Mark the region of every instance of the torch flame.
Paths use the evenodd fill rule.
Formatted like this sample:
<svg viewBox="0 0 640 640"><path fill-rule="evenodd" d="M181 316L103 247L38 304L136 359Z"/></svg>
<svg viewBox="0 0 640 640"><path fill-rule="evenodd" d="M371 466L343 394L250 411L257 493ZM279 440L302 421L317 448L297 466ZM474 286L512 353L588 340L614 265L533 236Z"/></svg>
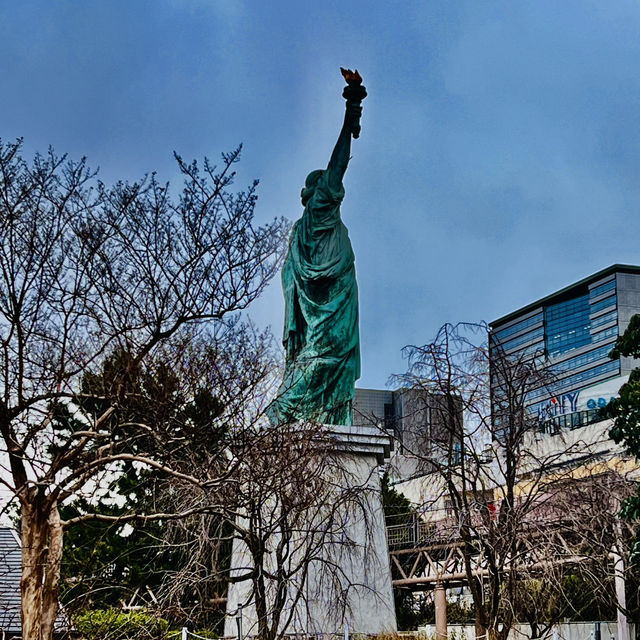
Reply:
<svg viewBox="0 0 640 640"><path fill-rule="evenodd" d="M341 67L340 70L348 85L360 85L362 82L362 78L358 72L357 69L353 71L349 69L345 69Z"/></svg>

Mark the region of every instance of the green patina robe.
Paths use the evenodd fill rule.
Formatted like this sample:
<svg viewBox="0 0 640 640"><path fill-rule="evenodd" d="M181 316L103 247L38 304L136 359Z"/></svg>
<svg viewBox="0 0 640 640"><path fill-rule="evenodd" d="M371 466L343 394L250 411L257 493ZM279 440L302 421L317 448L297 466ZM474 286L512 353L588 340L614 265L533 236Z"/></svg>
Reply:
<svg viewBox="0 0 640 640"><path fill-rule="evenodd" d="M344 196L344 187L331 188L328 171L324 171L316 183L314 192L306 204L302 218L294 224L291 234L288 253L283 267L282 280L285 299L285 321L283 341L286 351L285 374L276 399L269 408L268 413L272 422L311 419L322 423L352 425L352 404L355 380L360 377L360 364L357 290L353 252L347 230L340 217L340 205Z"/></svg>

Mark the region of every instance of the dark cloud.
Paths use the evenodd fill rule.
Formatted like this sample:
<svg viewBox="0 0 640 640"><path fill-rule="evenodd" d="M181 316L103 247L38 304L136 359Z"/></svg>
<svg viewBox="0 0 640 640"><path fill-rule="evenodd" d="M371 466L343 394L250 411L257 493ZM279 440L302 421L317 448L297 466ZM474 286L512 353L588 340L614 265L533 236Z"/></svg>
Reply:
<svg viewBox="0 0 640 640"><path fill-rule="evenodd" d="M259 216L300 215L299 190L305 173L326 163L342 116L340 66L358 66L368 88L361 138L354 146L343 211L357 255L363 343L363 386L377 386L403 367L398 351L405 343L426 341L444 321L492 319L614 262L638 262L640 141L639 112L640 7L636 3L543 0L533 3L428 2L383 3L330 1L302 6L296 2L249 3L236 0L84 3L38 1L5 4L0 15L0 56L4 63L0 137L25 136L28 150L45 149L50 144L75 156L87 155L105 179L134 178L151 169L173 179L172 149L187 157L216 156L243 141L246 147L238 184L261 177ZM283 311L277 284L254 310L258 319L279 328Z"/></svg>

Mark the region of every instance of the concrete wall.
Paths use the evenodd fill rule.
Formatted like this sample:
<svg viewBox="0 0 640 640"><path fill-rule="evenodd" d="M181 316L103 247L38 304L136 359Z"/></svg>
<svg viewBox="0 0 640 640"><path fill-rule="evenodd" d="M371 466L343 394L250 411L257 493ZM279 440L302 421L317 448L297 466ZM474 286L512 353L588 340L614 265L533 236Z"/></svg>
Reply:
<svg viewBox="0 0 640 640"><path fill-rule="evenodd" d="M608 455L623 455L623 448L615 444L609 437L609 431L612 425L610 419L572 430L564 430L556 435L541 434L536 430L532 430L526 433L523 449L530 454L524 457L524 466L533 468L522 471L535 471L534 467L539 466L541 460L552 460L557 464L568 463L574 460L583 460L587 455L594 457Z"/></svg>
<svg viewBox="0 0 640 640"><path fill-rule="evenodd" d="M395 631L396 625L390 567L376 453L352 455L336 450L333 466L323 460L326 491L316 496L317 503L310 505L296 537L291 542L284 562L285 568L291 574L288 580L289 595L286 600L282 619L292 618L288 624L281 623L280 632L292 634L328 634L340 632L346 621L353 633L372 634ZM236 632L235 614L239 604L243 604L243 631L248 637L258 632L258 620L250 581L231 583L228 591L225 636L234 636ZM245 544L235 538L231 561L231 577L243 575L253 568L251 557ZM273 554L281 539L274 533L267 542L271 554L267 554L265 570L273 571L277 565ZM279 513L279 506L272 500L264 504L263 511L267 522ZM276 582L266 579L267 600L272 604L279 595ZM301 566L300 558L310 550L314 559L306 566ZM301 587L305 568L309 573ZM240 518L237 523L241 526L246 522ZM331 512L335 504L337 512Z"/></svg>

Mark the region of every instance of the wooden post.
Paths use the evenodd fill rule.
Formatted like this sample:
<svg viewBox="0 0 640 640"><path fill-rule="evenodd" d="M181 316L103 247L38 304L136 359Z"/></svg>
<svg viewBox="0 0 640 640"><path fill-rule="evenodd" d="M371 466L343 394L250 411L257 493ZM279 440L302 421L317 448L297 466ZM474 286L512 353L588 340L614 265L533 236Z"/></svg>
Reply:
<svg viewBox="0 0 640 640"><path fill-rule="evenodd" d="M615 528L615 536L612 548L613 565L614 573L614 581L617 604L617 640L629 640L629 628L626 613L626 598L625 562L620 550L623 548L621 544L622 536L620 521L616 519ZM613 512L619 514L621 506L619 497L614 497L613 504Z"/></svg>
<svg viewBox="0 0 640 640"><path fill-rule="evenodd" d="M436 583L434 595L435 607L436 640L447 640L447 612L446 591L442 582L438 581Z"/></svg>

